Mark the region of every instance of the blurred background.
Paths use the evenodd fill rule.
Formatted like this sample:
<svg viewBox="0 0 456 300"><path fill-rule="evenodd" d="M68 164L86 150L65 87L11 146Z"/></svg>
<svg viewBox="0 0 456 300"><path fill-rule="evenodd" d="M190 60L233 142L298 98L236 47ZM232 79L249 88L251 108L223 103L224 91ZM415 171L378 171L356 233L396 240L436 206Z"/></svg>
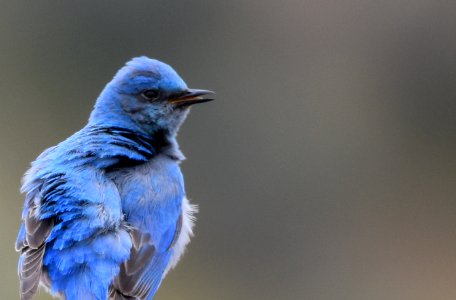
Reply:
<svg viewBox="0 0 456 300"><path fill-rule="evenodd" d="M155 299L227 299L309 299L313 300L456 299L456 1L361 1L351 0L227 1L194 1L1 1L0 20L0 196L2 207L0 211L0 299L18 299L17 256L13 248L23 203L19 190L21 176L38 154L84 126L97 95L119 67L133 56L145 55L163 60L174 66L191 87L217 90L217 101L194 108L179 136L181 147L188 158L183 164L188 194L200 207L195 236L178 268L167 277ZM52 299L42 291L37 299Z"/></svg>

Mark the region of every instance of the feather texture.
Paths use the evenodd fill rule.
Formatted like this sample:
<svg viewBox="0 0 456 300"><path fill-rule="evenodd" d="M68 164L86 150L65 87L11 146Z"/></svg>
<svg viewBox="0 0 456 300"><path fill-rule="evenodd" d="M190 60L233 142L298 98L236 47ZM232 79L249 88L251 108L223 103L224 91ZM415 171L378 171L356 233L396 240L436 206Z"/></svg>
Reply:
<svg viewBox="0 0 456 300"><path fill-rule="evenodd" d="M32 300L40 284L46 287L55 296L68 300L141 299L152 299L169 269L175 266L192 234L192 215L194 211L186 198L183 178L179 165L184 158L175 139L177 131L188 113L188 109L174 106L164 98L159 101L147 101L141 96L143 90L156 89L161 96L185 95L188 87L172 68L161 62L143 57L134 59L121 69L103 91L97 101L88 123L85 127L61 143L44 151L34 162L24 177L21 191L26 195L21 226L16 243L16 249L20 254L18 270L21 287L21 300Z"/></svg>

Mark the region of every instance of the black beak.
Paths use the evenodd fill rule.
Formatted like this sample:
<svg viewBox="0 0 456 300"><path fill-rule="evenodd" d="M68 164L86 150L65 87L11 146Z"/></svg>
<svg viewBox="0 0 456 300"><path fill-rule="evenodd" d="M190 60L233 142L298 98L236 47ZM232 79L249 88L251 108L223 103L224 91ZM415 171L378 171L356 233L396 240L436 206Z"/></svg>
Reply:
<svg viewBox="0 0 456 300"><path fill-rule="evenodd" d="M175 105L175 107L184 107L189 106L195 104L207 102L215 100L211 97L216 94L215 93L215 92L207 90L194 89L190 89L185 92L181 94L173 96L168 100L171 103Z"/></svg>

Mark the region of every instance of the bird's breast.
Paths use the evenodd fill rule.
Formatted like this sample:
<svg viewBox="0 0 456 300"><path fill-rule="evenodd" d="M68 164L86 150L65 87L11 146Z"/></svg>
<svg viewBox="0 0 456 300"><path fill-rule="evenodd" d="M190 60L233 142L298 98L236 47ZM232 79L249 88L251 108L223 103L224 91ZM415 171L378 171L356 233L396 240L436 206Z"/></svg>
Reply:
<svg viewBox="0 0 456 300"><path fill-rule="evenodd" d="M148 162L141 165L123 169L115 172L111 174L118 187L122 203L122 208L126 221L136 227L137 229L146 231L157 237L162 236L170 227L174 226L182 212L182 202L185 196L183 177L177 162L165 155L159 155Z"/></svg>

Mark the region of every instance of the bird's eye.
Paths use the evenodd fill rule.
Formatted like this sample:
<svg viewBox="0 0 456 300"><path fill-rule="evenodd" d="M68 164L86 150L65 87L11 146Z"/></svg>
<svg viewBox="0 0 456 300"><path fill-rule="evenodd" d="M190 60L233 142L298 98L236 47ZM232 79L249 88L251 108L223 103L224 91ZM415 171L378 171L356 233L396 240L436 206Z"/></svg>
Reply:
<svg viewBox="0 0 456 300"><path fill-rule="evenodd" d="M155 89L148 89L150 90L146 90L141 93L142 97L143 97L148 100L154 100L158 99L159 95L159 91Z"/></svg>

